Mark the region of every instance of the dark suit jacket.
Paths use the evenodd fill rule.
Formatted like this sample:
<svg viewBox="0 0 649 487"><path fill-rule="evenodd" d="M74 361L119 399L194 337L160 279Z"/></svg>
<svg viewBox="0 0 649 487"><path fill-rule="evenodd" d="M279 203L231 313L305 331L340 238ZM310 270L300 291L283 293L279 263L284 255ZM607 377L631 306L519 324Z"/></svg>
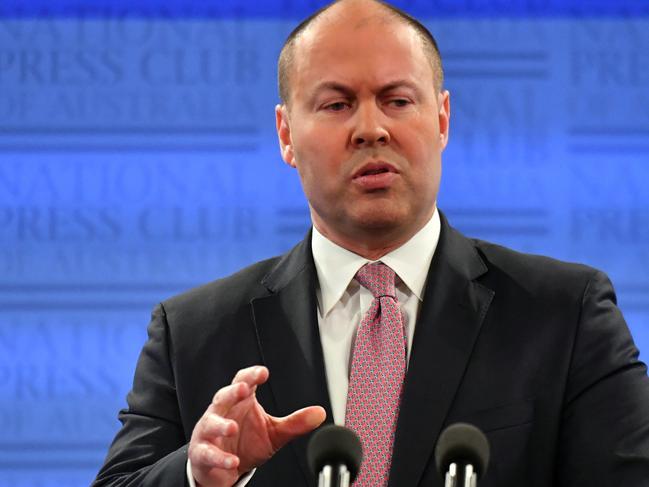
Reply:
<svg viewBox="0 0 649 487"><path fill-rule="evenodd" d="M602 273L584 266L561 263L544 257L525 255L488 243L465 238L442 221L442 233L430 270L416 329L398 423L389 487L443 486L435 470L433 450L443 426L456 421L469 421L485 431L491 444L492 458L481 487L602 486L649 486L649 379L615 300L611 284ZM184 486L187 446L193 427L218 389L229 383L238 369L254 364L265 364L271 372L268 383L258 389L258 399L270 414L281 416L308 405L321 404L331 416L316 314L316 275L308 237L283 257L260 262L236 274L168 300L154 309L148 340L140 356L127 408L119 413L122 424L94 486ZM288 444L256 472L249 486L315 486L307 468L305 454L307 436Z"/></svg>

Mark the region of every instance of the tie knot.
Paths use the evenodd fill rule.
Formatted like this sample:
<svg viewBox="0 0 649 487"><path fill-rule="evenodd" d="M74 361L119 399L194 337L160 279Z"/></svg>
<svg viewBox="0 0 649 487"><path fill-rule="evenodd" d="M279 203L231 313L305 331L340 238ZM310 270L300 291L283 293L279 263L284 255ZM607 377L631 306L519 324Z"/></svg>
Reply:
<svg viewBox="0 0 649 487"><path fill-rule="evenodd" d="M373 294L374 298L379 298L383 296L388 296L396 299L395 282L395 273L390 267L378 261L377 263L367 264L362 267L357 273L355 277L358 282L364 287L368 289Z"/></svg>

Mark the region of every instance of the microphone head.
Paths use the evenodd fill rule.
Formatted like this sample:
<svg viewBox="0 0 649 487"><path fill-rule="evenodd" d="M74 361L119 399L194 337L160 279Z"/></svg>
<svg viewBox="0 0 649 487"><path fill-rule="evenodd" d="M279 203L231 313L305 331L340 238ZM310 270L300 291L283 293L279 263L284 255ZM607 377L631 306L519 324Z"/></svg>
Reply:
<svg viewBox="0 0 649 487"><path fill-rule="evenodd" d="M467 464L471 464L476 472L479 479L486 473L489 460L490 450L488 440L482 431L473 425L466 423L454 423L446 428L440 436L435 451L435 458L438 471L444 476L448 469L451 463Z"/></svg>
<svg viewBox="0 0 649 487"><path fill-rule="evenodd" d="M359 470L362 459L362 448L360 440L354 432L347 428L335 425L326 425L315 432L309 442L307 449L307 458L310 469L317 477L322 469L326 465L330 465L345 464L350 474L350 482L353 482Z"/></svg>

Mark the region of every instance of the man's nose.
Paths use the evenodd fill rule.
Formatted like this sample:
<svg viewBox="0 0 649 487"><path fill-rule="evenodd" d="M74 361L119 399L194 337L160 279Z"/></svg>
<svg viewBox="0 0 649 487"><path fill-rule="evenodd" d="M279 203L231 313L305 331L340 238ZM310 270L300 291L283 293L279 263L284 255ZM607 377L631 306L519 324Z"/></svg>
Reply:
<svg viewBox="0 0 649 487"><path fill-rule="evenodd" d="M354 125L351 136L351 142L353 146L360 147L379 145L386 145L390 140L390 134L386 127L385 115L375 103L367 103L359 106L354 117Z"/></svg>

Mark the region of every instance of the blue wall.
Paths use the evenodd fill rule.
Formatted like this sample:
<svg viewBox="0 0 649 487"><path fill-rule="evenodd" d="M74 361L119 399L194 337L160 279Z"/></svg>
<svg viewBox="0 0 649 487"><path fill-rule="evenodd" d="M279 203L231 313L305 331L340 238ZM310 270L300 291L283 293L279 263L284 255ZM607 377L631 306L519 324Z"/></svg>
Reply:
<svg viewBox="0 0 649 487"><path fill-rule="evenodd" d="M115 413L123 406L152 306L166 297L286 249L301 238L310 223L296 173L281 163L274 131L275 63L282 41L298 19L323 3L314 1L232 2L129 1L85 2L4 0L0 6L0 487L77 487L89 485L118 426ZM466 233L524 250L592 264L608 272L616 285L621 306L639 345L649 354L649 6L642 1L472 0L412 1L397 2L421 18L437 36L445 61L452 106L451 144L444 156L444 177L439 203L454 224Z"/></svg>

